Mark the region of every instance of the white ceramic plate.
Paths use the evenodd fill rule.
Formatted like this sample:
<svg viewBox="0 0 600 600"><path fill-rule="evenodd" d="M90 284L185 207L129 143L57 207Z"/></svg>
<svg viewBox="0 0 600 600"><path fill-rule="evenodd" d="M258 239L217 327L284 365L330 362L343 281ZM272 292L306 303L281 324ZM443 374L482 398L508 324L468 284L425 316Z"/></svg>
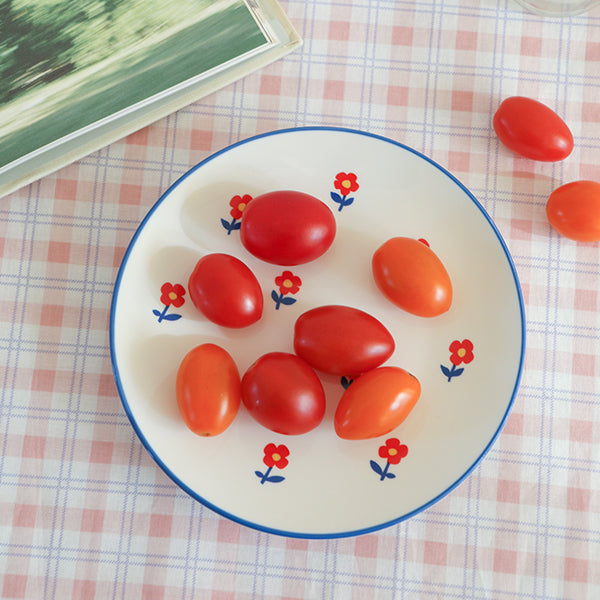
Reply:
<svg viewBox="0 0 600 600"><path fill-rule="evenodd" d="M399 522L435 503L465 478L490 448L507 418L519 384L524 352L525 324L521 290L510 255L496 227L477 200L448 172L414 150L385 138L346 129L306 128L278 131L240 142L208 158L177 181L152 208L131 242L118 275L113 299L110 330L113 368L123 406L142 442L163 470L194 498L230 519L268 532L301 537L336 537L368 532ZM324 422L312 432L299 436L277 435L257 424L242 406L231 428L216 438L201 438L188 431L179 415L174 394L176 372L183 355L202 342L221 344L234 358L242 374L260 355L272 351L293 351L293 323L303 311L324 304L344 304L366 310L385 324L396 340L396 351L386 364L401 366L416 375L422 384L422 397L404 423L389 435L366 441L343 441L336 436L331 419L344 388L339 377L323 376L328 405ZM235 196L254 195L280 189L294 189L312 194L331 206L337 220L337 236L330 250L314 262L290 268L263 263L243 249L230 202ZM381 296L372 279L369 260L378 246L393 235L425 239L444 263L453 282L454 298L450 312L431 320L404 313ZM161 288L165 283L186 285L198 258L210 252L225 252L243 259L257 275L265 296L263 319L246 329L232 330L213 325L197 312L186 293L180 307L161 302ZM297 292L282 296L275 281L286 270L302 280ZM339 173L356 175L357 190L343 197L334 183ZM286 457L269 470L264 460L273 445ZM449 346L468 346L454 369ZM399 462L382 448L387 442L406 455Z"/></svg>

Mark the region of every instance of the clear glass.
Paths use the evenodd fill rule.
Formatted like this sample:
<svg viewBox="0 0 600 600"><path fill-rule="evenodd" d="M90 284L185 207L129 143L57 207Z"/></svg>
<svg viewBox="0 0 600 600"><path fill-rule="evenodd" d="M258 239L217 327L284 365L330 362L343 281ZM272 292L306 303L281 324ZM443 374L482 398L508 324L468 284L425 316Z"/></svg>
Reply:
<svg viewBox="0 0 600 600"><path fill-rule="evenodd" d="M541 15L554 16L575 16L586 12L600 4L600 0L515 0L528 11Z"/></svg>

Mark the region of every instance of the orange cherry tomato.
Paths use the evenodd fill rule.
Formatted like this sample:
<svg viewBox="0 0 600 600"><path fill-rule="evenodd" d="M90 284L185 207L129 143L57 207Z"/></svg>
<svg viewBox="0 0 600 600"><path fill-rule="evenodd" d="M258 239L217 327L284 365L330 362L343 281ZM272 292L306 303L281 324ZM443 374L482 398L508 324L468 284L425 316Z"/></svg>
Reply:
<svg viewBox="0 0 600 600"><path fill-rule="evenodd" d="M377 286L389 300L407 312L423 317L434 317L446 312L451 306L453 294L451 280L443 264L431 248L421 241L406 237L396 237L390 239L377 249L372 258L372 271Z"/></svg>
<svg viewBox="0 0 600 600"><path fill-rule="evenodd" d="M214 436L220 434L230 426L238 412L241 400L241 390L240 377L236 364L226 350L214 344L206 343L193 348L184 358L179 367L176 380L176 396L180 413L189 429L200 436Z"/></svg>
<svg viewBox="0 0 600 600"><path fill-rule="evenodd" d="M344 393L339 403L334 416L335 431L340 438L351 440L369 439L387 434L401 424L412 410L420 396L421 387L417 378L400 367L386 366L374 369L363 374L350 385Z"/></svg>
<svg viewBox="0 0 600 600"><path fill-rule="evenodd" d="M582 242L592 242L600 240L600 183L586 180L580 180L563 185L552 192L547 202L546 211L549 222L559 233L571 239Z"/></svg>
<svg viewBox="0 0 600 600"><path fill-rule="evenodd" d="M572 133L566 124L552 109L538 101L526 97L514 96L505 99L500 105L493 118L493 127L498 137L502 143L514 152L530 159L549 162L562 160L570 154L574 145Z"/></svg>

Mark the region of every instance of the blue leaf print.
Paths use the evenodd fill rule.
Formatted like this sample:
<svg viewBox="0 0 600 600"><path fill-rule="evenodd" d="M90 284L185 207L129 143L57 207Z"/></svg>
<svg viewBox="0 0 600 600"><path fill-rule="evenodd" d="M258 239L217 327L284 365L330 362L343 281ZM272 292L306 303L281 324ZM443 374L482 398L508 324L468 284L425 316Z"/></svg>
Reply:
<svg viewBox="0 0 600 600"><path fill-rule="evenodd" d="M381 476L383 473L383 471L379 464L376 461L372 460L371 459L370 464L371 468L379 475Z"/></svg>
<svg viewBox="0 0 600 600"><path fill-rule="evenodd" d="M163 319L170 321L175 321L181 318L181 315L177 314L168 314L163 316Z"/></svg>
<svg viewBox="0 0 600 600"><path fill-rule="evenodd" d="M268 476L270 477L266 478L266 481L271 482L277 483L283 481L285 478L283 476L275 475L273 476Z"/></svg>

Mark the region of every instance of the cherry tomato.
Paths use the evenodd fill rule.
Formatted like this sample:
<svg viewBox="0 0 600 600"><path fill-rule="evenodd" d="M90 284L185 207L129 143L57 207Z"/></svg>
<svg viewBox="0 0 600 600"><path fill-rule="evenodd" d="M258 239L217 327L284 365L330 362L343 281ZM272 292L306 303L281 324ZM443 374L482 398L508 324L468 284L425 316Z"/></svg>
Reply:
<svg viewBox="0 0 600 600"><path fill-rule="evenodd" d="M453 294L451 280L444 266L432 249L420 241L405 237L396 237L390 239L377 249L372 258L372 271L377 286L390 301L410 313L424 317L434 317L446 312L451 306Z"/></svg>
<svg viewBox="0 0 600 600"><path fill-rule="evenodd" d="M340 400L334 416L334 425L337 435L343 439L354 440L374 438L388 433L400 425L412 410L420 396L421 387L417 378L403 369L397 367L387 366L374 369L363 374L348 387Z"/></svg>
<svg viewBox="0 0 600 600"><path fill-rule="evenodd" d="M500 105L493 118L493 127L500 141L510 149L518 154L530 159L549 162L562 160L570 154L573 148L573 137L566 123L549 107L535 100L526 97L514 96L505 99Z"/></svg>
<svg viewBox="0 0 600 600"><path fill-rule="evenodd" d="M584 242L600 241L600 183L586 180L580 180L563 185L553 191L548 200L546 208L547 216L550 223L559 233L573 240Z"/></svg>
<svg viewBox="0 0 600 600"><path fill-rule="evenodd" d="M189 429L200 436L214 436L220 434L231 425L239 409L241 396L239 371L232 358L226 350L214 344L206 343L192 349L184 358L179 367L176 380L176 397L180 413Z"/></svg>
<svg viewBox="0 0 600 600"><path fill-rule="evenodd" d="M253 255L269 263L290 266L304 263L314 260L326 252L333 242L336 231L336 223L332 212L328 206L318 199L310 195L295 191L274 191L255 197L245 208L241 224L240 239L245 248Z"/></svg>
<svg viewBox="0 0 600 600"><path fill-rule="evenodd" d="M296 321L294 331L294 349L297 355L304 359L315 369L328 373L338 375L354 376L379 366L394 353L395 345L393 337L381 322L364 311L346 306L330 305L316 308L303 313Z"/></svg>
<svg viewBox="0 0 600 600"><path fill-rule="evenodd" d="M305 361L293 354L282 352L273 352L264 355L252 364L241 379L242 400L252 417L266 428L277 433L288 435L298 435L312 430L320 424L325 414L326 402L323 387L316 373Z"/></svg>
<svg viewBox="0 0 600 600"><path fill-rule="evenodd" d="M260 285L252 271L240 260L227 254L215 253L204 256L199 260L189 279L188 286L191 299L196 308L210 320L219 325L232 328L240 328L245 327L259 320L262 314L263 306L263 297Z"/></svg>

